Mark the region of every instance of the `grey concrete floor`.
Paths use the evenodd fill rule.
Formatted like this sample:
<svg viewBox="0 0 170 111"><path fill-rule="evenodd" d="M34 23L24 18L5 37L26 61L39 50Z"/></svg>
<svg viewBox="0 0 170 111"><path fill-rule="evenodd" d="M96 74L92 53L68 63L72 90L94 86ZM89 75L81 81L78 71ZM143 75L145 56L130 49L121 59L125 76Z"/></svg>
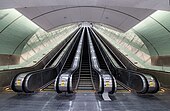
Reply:
<svg viewBox="0 0 170 111"><path fill-rule="evenodd" d="M113 100L111 101L104 101L101 97L101 95L97 95L93 92L89 93L85 93L67 94L62 94L58 95L57 93L53 92L43 92L32 94L20 94L4 92L0 94L0 111L170 111L170 92L163 93L159 93L154 95L139 95L132 93L117 93L109 97Z"/></svg>

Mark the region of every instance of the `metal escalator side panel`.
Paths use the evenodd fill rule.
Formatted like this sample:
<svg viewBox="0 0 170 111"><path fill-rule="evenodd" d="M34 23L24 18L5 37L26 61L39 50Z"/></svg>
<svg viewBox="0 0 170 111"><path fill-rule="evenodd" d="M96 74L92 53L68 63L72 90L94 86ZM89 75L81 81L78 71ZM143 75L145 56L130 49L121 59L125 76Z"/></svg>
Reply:
<svg viewBox="0 0 170 111"><path fill-rule="evenodd" d="M82 49L81 51L83 43L84 35L85 28L84 28L80 39L76 53L74 59L72 63L72 67L71 65L72 70L76 70L79 66L80 58L80 56L82 52Z"/></svg>
<svg viewBox="0 0 170 111"><path fill-rule="evenodd" d="M69 81L68 85L68 89L69 93L72 93L74 89L73 88L73 75L70 75L69 79L67 80Z"/></svg>
<svg viewBox="0 0 170 111"><path fill-rule="evenodd" d="M112 91L112 87L113 83L112 85L112 80L111 76L107 74L108 75L104 75L102 76L104 81L103 80L104 84L104 89L105 87L104 91L107 92L111 92ZM111 90L110 91L110 89L111 89Z"/></svg>
<svg viewBox="0 0 170 111"><path fill-rule="evenodd" d="M158 80L154 77L150 75L143 74L143 77L144 75L148 83L148 89L147 93L155 93L159 91L160 84L159 84Z"/></svg>
<svg viewBox="0 0 170 111"><path fill-rule="evenodd" d="M120 69L125 71L118 71L120 73L116 76L117 78L118 79L122 81L122 82L131 88L136 90L137 93L147 93L147 92L149 89L149 85L146 77L139 73L134 71L129 71L125 69L118 68L116 69L120 70ZM93 30L91 31L95 34L93 31ZM123 73L121 74L120 72L121 72ZM119 76L121 75L121 77Z"/></svg>
<svg viewBox="0 0 170 111"><path fill-rule="evenodd" d="M57 72L59 72L59 73L55 80L54 86L54 90L58 93L62 93L63 92L59 91L59 81L61 73L62 70L61 70ZM63 69L64 65L62 64L65 64L67 59L68 59L68 54L69 56L71 52L70 50L74 49L73 48L73 47L75 44L75 41L73 46L72 44L72 47L70 48L69 49L69 53L65 54L67 55L67 57L63 58L66 60L61 64L59 64L62 68L59 69ZM76 37L78 34L75 35L75 36ZM77 42L77 39L76 40Z"/></svg>
<svg viewBox="0 0 170 111"><path fill-rule="evenodd" d="M50 81L54 79L55 79L55 78L60 70L61 67L60 67L65 59L67 54L64 54L64 56L62 56L56 66L56 67L51 68L43 69L36 71L35 71L31 73L26 76L22 87L23 87L23 91L27 93L29 93L33 92L49 82ZM80 31L81 29L75 34L76 36ZM75 36L71 38L73 39L72 40L76 37ZM72 42L71 44L73 44Z"/></svg>
<svg viewBox="0 0 170 111"><path fill-rule="evenodd" d="M115 78L112 73L116 74L114 73L116 73L115 70L115 65L114 68L112 67L111 69L114 69L114 71L112 70L111 72L110 68L110 65L107 65L110 63L110 60L104 49L105 46L103 45L97 36L91 28L90 29L90 30L94 36L94 38L93 38L96 43L98 43L97 46L100 50L99 50L106 64L108 69L109 69L109 74L110 72L109 76L110 75L112 79L112 86L113 84L112 91L109 93L113 93L112 94L116 92L117 90L117 83ZM108 62L109 60L109 63Z"/></svg>
<svg viewBox="0 0 170 111"><path fill-rule="evenodd" d="M99 78L103 78L101 79L103 80L99 79L100 80L99 85L101 87L100 85L102 84L102 88L98 88L103 90L100 91L99 89L99 91L100 93L107 92L107 93L114 92L113 89L114 86L115 88L115 85L113 85L113 80L111 76L103 70L101 69L100 69L98 60L96 55L92 41L90 35L88 28L87 30L88 38L90 49L91 58L92 66L94 69L95 70L97 71Z"/></svg>
<svg viewBox="0 0 170 111"><path fill-rule="evenodd" d="M63 92L68 91L68 87L69 75L68 73L64 73L66 74L62 74L59 78L59 85L58 83L59 87L59 91Z"/></svg>
<svg viewBox="0 0 170 111"><path fill-rule="evenodd" d="M136 91L137 93L141 93L142 94L147 93L148 89L148 83L146 78L140 73L134 71L130 71L125 69L119 69L118 67L117 72L117 79L127 86Z"/></svg>
<svg viewBox="0 0 170 111"><path fill-rule="evenodd" d="M92 39L91 41L89 30L87 29L88 43L89 47L89 51L91 62L92 66L91 64L93 70L95 70L99 71L98 61L96 61L96 57L92 42ZM94 84L96 85L95 88L98 92L99 93L103 93L104 91L104 84L103 79L101 74L96 74L96 72L93 72L93 74L94 74L98 77L98 81L99 81L97 85L96 83L98 82L95 81L93 82L97 82Z"/></svg>
<svg viewBox="0 0 170 111"><path fill-rule="evenodd" d="M112 87L112 91L108 93L114 94L112 93L116 93L117 89L117 83L115 77L111 75L112 76L111 79L112 77L112 82L113 86Z"/></svg>
<svg viewBox="0 0 170 111"><path fill-rule="evenodd" d="M137 93L144 94L148 92L149 88L149 86L146 78L142 75L138 75L141 79L143 84L143 88L140 90L136 90ZM134 84L135 84L135 83L134 82Z"/></svg>
<svg viewBox="0 0 170 111"><path fill-rule="evenodd" d="M54 89L57 93L61 93L61 91L59 89L59 77L61 76L57 76L54 83Z"/></svg>
<svg viewBox="0 0 170 111"><path fill-rule="evenodd" d="M74 59L71 66L72 73L70 73L68 81L69 81L68 84L68 92L71 92L69 93L73 92L73 89L74 91L72 84L73 86L73 78L72 78L74 74L78 69L80 66L79 67L80 63L81 57L83 45L84 39L85 28L83 28L83 32L82 32L80 40L78 45Z"/></svg>
<svg viewBox="0 0 170 111"><path fill-rule="evenodd" d="M22 73L24 74L19 74L15 76L11 82L11 87L13 91L18 92L23 92L23 86L22 88L24 81L24 80L26 76L28 73Z"/></svg>
<svg viewBox="0 0 170 111"><path fill-rule="evenodd" d="M44 69L36 71L29 72L21 74L19 74L13 78L13 80L11 82L11 88L16 92L23 92L23 91L27 93L30 92L32 92L38 88L39 88L45 84L45 83L49 82L50 79L50 82L52 78L53 79L56 74L54 74L53 68L48 68L50 69ZM52 74L49 76L45 76L47 75L46 72L49 74ZM80 29L76 32L79 33L81 29ZM44 78L43 76L44 74Z"/></svg>
<svg viewBox="0 0 170 111"><path fill-rule="evenodd" d="M54 78L56 77L56 72L54 68L49 68L51 69L45 69L41 71L35 72L37 74L32 73L34 74L30 74L26 76L24 81L23 84L23 91L27 93L29 93L33 92L44 85L45 84L46 84Z"/></svg>

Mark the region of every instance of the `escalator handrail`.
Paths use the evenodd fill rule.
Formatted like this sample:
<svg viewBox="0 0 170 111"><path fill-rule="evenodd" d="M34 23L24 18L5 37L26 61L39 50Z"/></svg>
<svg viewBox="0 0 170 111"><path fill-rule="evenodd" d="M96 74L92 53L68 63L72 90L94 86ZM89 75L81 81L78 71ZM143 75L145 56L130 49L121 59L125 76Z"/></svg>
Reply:
<svg viewBox="0 0 170 111"><path fill-rule="evenodd" d="M98 74L99 78L99 84L100 82L99 86L99 90L100 88L101 90L100 89L99 92L103 92L104 90L104 84L103 75L106 74L110 75L112 77L109 73L99 67L98 59L97 58L94 48L90 35L88 28L87 29L87 33L89 46L90 48L89 47L90 52L90 56L92 60L91 59L92 65L92 66L95 72Z"/></svg>
<svg viewBox="0 0 170 111"><path fill-rule="evenodd" d="M28 73L24 79L23 85L21 86L23 86L23 90L26 92L30 92L26 89L28 89L26 84L27 84L30 77L34 75L48 71L54 71L55 69L62 60L63 57L61 57L61 58L55 66L50 68L42 69L34 71L28 72ZM80 28L71 39L72 39L76 36L78 35L81 30ZM67 45L69 43L68 41Z"/></svg>
<svg viewBox="0 0 170 111"><path fill-rule="evenodd" d="M34 69L42 60L42 59L47 58L45 57L49 55L48 54L45 56L37 62L35 62L37 63L32 66L28 67L23 67L15 69L8 69L0 70L0 73L6 72L5 73L9 72L23 69L30 68ZM72 33L68 36L68 38L72 36L76 33L74 32L78 32L76 31L80 28L77 29ZM72 38L70 38L70 39L71 39ZM68 39L68 41L69 41L69 40ZM18 75L18 74L17 73L17 75Z"/></svg>
<svg viewBox="0 0 170 111"><path fill-rule="evenodd" d="M109 71L109 73L108 73L112 78L112 84L116 85L116 86L112 87L112 91L113 89L112 93L116 92L117 88L117 86L116 81L113 75L111 73L113 72L111 72L107 63L107 61L104 56L103 53L107 53L103 51L101 47L100 48L98 43L97 45L98 49L100 52L104 60ZM97 36L91 28L90 29L90 30L92 33L94 37L93 38L97 44L97 39L96 41L97 37ZM107 55L106 55L107 57L109 56ZM95 40L95 38L96 38L96 39ZM109 57L109 59L110 59L110 58ZM105 72L106 74L106 71ZM115 71L115 73L116 73L116 72Z"/></svg>
<svg viewBox="0 0 170 111"><path fill-rule="evenodd" d="M49 67L49 65L55 58L56 57L59 55L62 50L62 49L66 47L65 43L59 50L48 62L44 67L43 69L47 69L45 68ZM79 28L75 31L77 32L80 28ZM69 41L72 39L71 37ZM75 34L74 32L73 36Z"/></svg>
<svg viewBox="0 0 170 111"><path fill-rule="evenodd" d="M141 91L143 93L147 93L148 89L149 89L149 85L147 84L149 84L145 76L146 74L132 70L121 68L116 67L113 62L111 61L112 62L114 66L115 66L117 70L122 70L128 72L126 73L131 73L133 75L138 75L141 79L143 82L144 87L143 88ZM154 78L154 79L156 83L156 87L154 91L152 92L154 93L158 91L160 86L159 87L159 82L158 81L154 76L150 75L149 76L153 78ZM106 44L103 40L100 39L102 38L99 38L108 49L109 49L112 54L113 52ZM110 60L111 60L110 57L109 58L107 53L106 55Z"/></svg>
<svg viewBox="0 0 170 111"><path fill-rule="evenodd" d="M60 58L60 60L56 65L56 66L51 68L41 69L29 72L27 72L29 76L30 75L31 75L41 72L48 70L54 69L59 63L61 60ZM77 35L80 30L75 34ZM74 38L74 37L73 36L73 38Z"/></svg>
<svg viewBox="0 0 170 111"><path fill-rule="evenodd" d="M108 50L109 48L109 52L111 52L116 58L116 60L118 60L124 68L122 69L127 69L127 68L117 56L111 49L105 42L106 41L104 41L99 37L98 37L103 44L107 47ZM92 31L94 31L96 35L101 36L93 27ZM116 67L116 66L115 65L115 67Z"/></svg>
<svg viewBox="0 0 170 111"><path fill-rule="evenodd" d="M127 72L128 74L130 71L131 74L139 76L143 82L141 83L143 83L143 87L141 91L139 92L144 93L145 93L149 90L148 89L147 81L143 74L139 73L135 71L130 70L122 68L119 68L115 66L111 59L108 55L109 54L105 53L107 57L110 61L107 61L112 63L112 67L116 69L116 73L117 72L119 72L117 70L122 70ZM93 30L91 31L95 34ZM107 46L106 44L105 46ZM107 48L109 48L108 46ZM97 36L97 35L96 34L96 36ZM100 38L100 40L101 40L101 39ZM103 42L103 44L104 44L104 43Z"/></svg>
<svg viewBox="0 0 170 111"><path fill-rule="evenodd" d="M84 27L80 38L80 39L76 52L76 53L73 60L71 67L64 72L58 75L57 79L55 80L59 81L60 76L63 74L69 74L67 86L67 91L69 92L73 92L70 90L72 86L69 85L72 83L72 77L73 75L79 67L80 59L81 59L82 47L83 42L84 38L84 35L85 29ZM59 86L59 82L57 82L57 88ZM58 92L60 92L59 90Z"/></svg>
<svg viewBox="0 0 170 111"><path fill-rule="evenodd" d="M61 93L61 91L59 91L59 80L62 73L61 72L64 66L64 65L68 59L69 56L67 56L67 59L66 57L64 64L63 62L63 66L60 72L55 79L54 88L56 91L56 92ZM70 50L68 54L67 52L67 55L71 55L70 54L74 47L79 38L78 36L74 36L76 37L75 41ZM68 86L67 89L69 89ZM83 29L82 27L81 29Z"/></svg>
<svg viewBox="0 0 170 111"><path fill-rule="evenodd" d="M29 71L25 72L16 74L12 79L10 85L12 90L16 92L23 92L18 90L15 88L15 82L17 77L21 74L28 73L26 74L37 73L35 72L40 71L44 69L38 69L40 70L35 70L28 72ZM70 35L69 36L69 40L65 43L64 44L59 51L56 52L59 53L62 48L63 50L64 46L66 46L73 37L71 36L74 36L78 30L78 29L75 31ZM31 67L29 68L34 68L35 65ZM19 69L23 69L25 68L21 68ZM40 61L41 61L41 60L40 59Z"/></svg>
<svg viewBox="0 0 170 111"><path fill-rule="evenodd" d="M82 49L84 41L84 38L85 28L84 28L79 42L75 56L70 69L74 70L72 71L74 72L70 73L68 80L69 78L68 82L69 80L68 85L68 91L71 92L73 91L69 90L71 89L69 88L73 86L69 84L73 83L72 82L72 77L74 73L75 75L75 73L80 66L79 67L81 59L81 55L83 51ZM75 59L79 58L79 60L78 61ZM73 65L76 63L76 66Z"/></svg>
<svg viewBox="0 0 170 111"><path fill-rule="evenodd" d="M64 48L65 47L66 47L68 43L69 43L72 38L76 33L77 32L81 31L80 30L80 28L79 28L75 31L74 32L71 38L70 37L70 41L69 39L68 42L65 43L59 50L48 62L44 67L43 69L47 68L51 62L55 59L55 57L59 55L60 53Z"/></svg>
<svg viewBox="0 0 170 111"><path fill-rule="evenodd" d="M80 75L81 67L79 68L79 72L78 77L79 75L76 86L75 85L75 89L77 89L80 81ZM82 64L83 54L84 42L81 50L82 53L80 59L80 66ZM73 75L72 74L72 76L73 76Z"/></svg>

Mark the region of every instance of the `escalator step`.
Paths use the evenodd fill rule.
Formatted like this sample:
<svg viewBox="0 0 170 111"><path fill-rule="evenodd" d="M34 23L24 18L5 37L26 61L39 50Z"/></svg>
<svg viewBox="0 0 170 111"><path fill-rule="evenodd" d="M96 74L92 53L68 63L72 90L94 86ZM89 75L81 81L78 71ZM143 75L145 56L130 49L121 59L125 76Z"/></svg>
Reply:
<svg viewBox="0 0 170 111"><path fill-rule="evenodd" d="M87 82L87 81L84 82L80 81L79 85L85 85L90 84L88 85L93 84L91 82Z"/></svg>
<svg viewBox="0 0 170 111"><path fill-rule="evenodd" d="M93 90L93 87L78 87L78 90Z"/></svg>
<svg viewBox="0 0 170 111"><path fill-rule="evenodd" d="M87 76L91 77L91 75L90 74L86 74L82 73L84 74L80 74L80 76Z"/></svg>
<svg viewBox="0 0 170 111"><path fill-rule="evenodd" d="M91 84L80 84L79 87L93 87L93 85Z"/></svg>
<svg viewBox="0 0 170 111"><path fill-rule="evenodd" d="M80 79L83 78L87 78L91 79L91 75L82 75L81 74Z"/></svg>

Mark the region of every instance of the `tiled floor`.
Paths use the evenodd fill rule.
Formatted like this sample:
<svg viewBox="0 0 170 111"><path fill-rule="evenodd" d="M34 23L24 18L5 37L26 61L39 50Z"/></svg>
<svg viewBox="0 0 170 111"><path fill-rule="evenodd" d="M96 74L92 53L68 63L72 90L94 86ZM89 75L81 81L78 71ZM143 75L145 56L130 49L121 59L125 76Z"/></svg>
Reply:
<svg viewBox="0 0 170 111"><path fill-rule="evenodd" d="M54 92L40 92L42 93L32 94L25 94L7 93L1 93L0 96L0 111L170 111L170 91L168 95L168 93L159 93L155 95L139 95L131 93L117 93L112 96L110 96L112 100L113 101L105 101L98 95L96 95L92 92L86 93L68 94L70 95L61 94L59 95Z"/></svg>

